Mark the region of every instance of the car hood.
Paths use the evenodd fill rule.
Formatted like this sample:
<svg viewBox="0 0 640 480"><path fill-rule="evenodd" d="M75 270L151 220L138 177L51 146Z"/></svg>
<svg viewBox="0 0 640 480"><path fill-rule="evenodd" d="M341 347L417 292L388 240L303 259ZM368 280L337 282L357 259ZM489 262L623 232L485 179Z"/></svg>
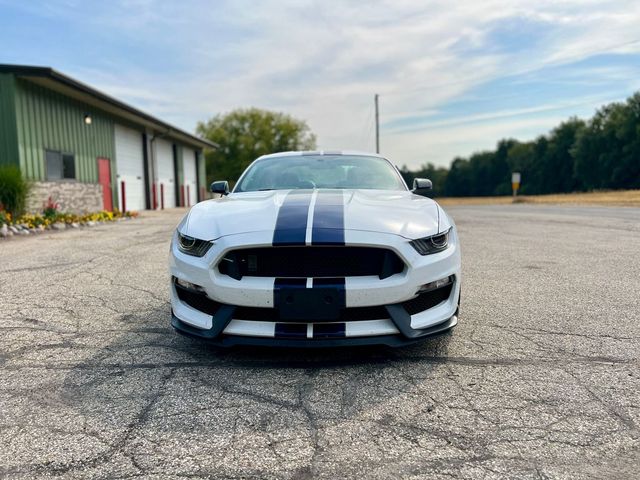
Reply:
<svg viewBox="0 0 640 480"><path fill-rule="evenodd" d="M261 231L274 231L278 228L289 228L278 219L284 211L283 206L286 201L289 210L293 198L300 200L297 217L288 223L291 228L304 228L308 225L324 225L327 229L336 228L393 234L413 239L438 233L441 211L436 202L428 198L416 195L408 191L362 190L320 190L286 190L234 193L224 197L199 203L193 207L181 225L181 233L205 240L214 240L223 236ZM341 214L342 222L331 221ZM330 221L322 222L323 215L328 215ZM330 208L318 207L330 203Z"/></svg>

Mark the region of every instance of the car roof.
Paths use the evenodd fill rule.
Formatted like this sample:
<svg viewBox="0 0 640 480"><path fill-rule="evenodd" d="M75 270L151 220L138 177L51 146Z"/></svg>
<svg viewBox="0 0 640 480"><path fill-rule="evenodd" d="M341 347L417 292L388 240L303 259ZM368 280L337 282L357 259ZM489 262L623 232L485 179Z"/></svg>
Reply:
<svg viewBox="0 0 640 480"><path fill-rule="evenodd" d="M313 151L293 151L279 152L260 156L256 161L269 158L289 156L302 156L331 155L333 156L338 155L361 156L378 157L387 160L386 157L376 153L346 150L341 151L333 150L315 150Z"/></svg>

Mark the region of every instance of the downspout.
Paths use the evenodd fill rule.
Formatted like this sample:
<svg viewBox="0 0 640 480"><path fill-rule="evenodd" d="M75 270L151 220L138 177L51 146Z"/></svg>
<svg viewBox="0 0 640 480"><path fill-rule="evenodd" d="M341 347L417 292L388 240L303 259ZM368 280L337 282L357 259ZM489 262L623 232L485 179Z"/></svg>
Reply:
<svg viewBox="0 0 640 480"><path fill-rule="evenodd" d="M152 206L151 201L151 186L150 163L150 143L148 135L146 131L142 133L143 143L143 157L145 196L145 209L150 210Z"/></svg>
<svg viewBox="0 0 640 480"><path fill-rule="evenodd" d="M150 140L149 138L150 151L151 183L152 196L151 201L151 206L152 210L156 210L158 205L157 200L157 183L156 152L154 142L156 138L156 134L152 133Z"/></svg>

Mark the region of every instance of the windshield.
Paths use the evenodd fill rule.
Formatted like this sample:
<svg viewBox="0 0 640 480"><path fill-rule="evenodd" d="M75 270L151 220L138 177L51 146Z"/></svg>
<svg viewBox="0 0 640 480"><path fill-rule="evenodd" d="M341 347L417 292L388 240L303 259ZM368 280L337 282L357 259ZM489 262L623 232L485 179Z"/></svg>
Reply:
<svg viewBox="0 0 640 480"><path fill-rule="evenodd" d="M387 160L378 157L354 155L303 155L299 156L290 156L272 157L254 162L241 178L233 192L242 192L266 190L328 188L335 189L369 189L392 190L406 190L406 186L397 171Z"/></svg>

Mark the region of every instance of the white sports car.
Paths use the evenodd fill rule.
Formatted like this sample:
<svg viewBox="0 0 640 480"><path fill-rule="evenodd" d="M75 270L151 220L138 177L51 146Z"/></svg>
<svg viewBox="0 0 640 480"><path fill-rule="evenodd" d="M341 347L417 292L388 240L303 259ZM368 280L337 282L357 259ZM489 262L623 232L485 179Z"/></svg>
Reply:
<svg viewBox="0 0 640 480"><path fill-rule="evenodd" d="M247 168L230 194L227 182L214 182L210 189L223 197L196 204L179 224L173 238L170 255L172 326L181 333L207 339L224 346L238 344L317 347L322 346L376 344L399 346L449 330L457 324L461 278L460 248L454 222L436 202L423 196L432 186L428 179L415 179L413 191L408 189L397 169L385 158L371 153L327 152L282 152L260 157Z"/></svg>

